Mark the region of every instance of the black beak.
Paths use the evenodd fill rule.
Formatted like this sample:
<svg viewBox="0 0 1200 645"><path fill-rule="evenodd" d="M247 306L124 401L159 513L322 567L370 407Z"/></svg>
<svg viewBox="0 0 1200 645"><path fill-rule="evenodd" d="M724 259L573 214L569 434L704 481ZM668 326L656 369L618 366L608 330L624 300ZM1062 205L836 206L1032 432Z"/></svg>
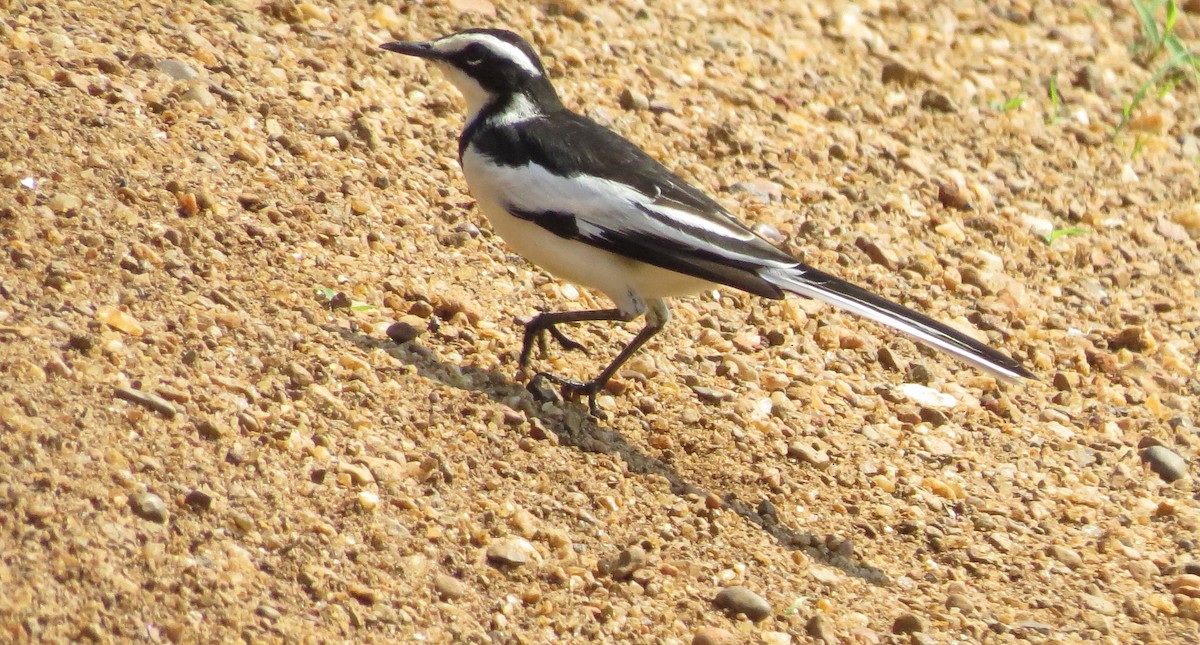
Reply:
<svg viewBox="0 0 1200 645"><path fill-rule="evenodd" d="M396 41L379 45L383 49L402 54L428 59L432 59L437 58L437 54L428 42L414 42Z"/></svg>

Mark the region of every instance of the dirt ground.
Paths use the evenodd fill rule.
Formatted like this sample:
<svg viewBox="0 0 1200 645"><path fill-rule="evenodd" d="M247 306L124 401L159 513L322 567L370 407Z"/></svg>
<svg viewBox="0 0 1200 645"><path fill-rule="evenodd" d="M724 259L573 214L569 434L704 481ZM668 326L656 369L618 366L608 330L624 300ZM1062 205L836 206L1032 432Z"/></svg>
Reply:
<svg viewBox="0 0 1200 645"><path fill-rule="evenodd" d="M1196 642L1200 635L1200 504L1196 487L1200 237L1200 106L1194 82L1148 94L1120 135L1112 127L1158 63L1142 64L1136 12L1122 3L756 2L389 2L0 0L0 642L690 642L705 643ZM593 422L580 404L535 400L515 366L523 322L538 311L608 305L604 299L550 278L508 251L475 209L455 160L463 113L455 90L422 63L376 49L385 40L428 38L469 26L509 26L538 47L566 103L626 135L803 259L978 335L1029 365L1040 381L1006 385L855 317L799 299L776 302L727 291L675 302L671 326L623 371L600 402L609 419ZM579 328L590 353L537 356L536 367L583 378L595 374L639 325ZM1183 43L1200 44L1200 6L1191 1L1175 27Z"/></svg>

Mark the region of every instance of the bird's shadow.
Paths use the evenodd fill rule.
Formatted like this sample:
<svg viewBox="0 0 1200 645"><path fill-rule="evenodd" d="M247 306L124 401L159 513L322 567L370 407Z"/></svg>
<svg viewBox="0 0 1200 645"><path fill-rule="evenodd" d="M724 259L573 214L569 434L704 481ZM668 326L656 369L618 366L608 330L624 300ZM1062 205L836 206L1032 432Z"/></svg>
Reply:
<svg viewBox="0 0 1200 645"><path fill-rule="evenodd" d="M507 374L470 366L465 367L441 361L435 352L413 341L398 345L389 339L376 338L343 326L330 325L326 328L367 351L378 349L415 368L419 375L449 387L481 393L498 402L511 401L514 395L528 399L530 405L522 406L526 413L536 416L544 427L556 435L560 444L591 452L619 457L632 473L660 476L667 480L674 494L708 497L710 492L688 480L671 466L631 445L619 432L601 425L586 411L585 404L564 403L565 413L552 415L543 412L531 393ZM787 550L800 550L821 563L841 570L848 575L879 585L891 584L883 570L863 562L832 554L823 546L828 543L826 537L806 532L798 532L779 523L772 508L757 508L729 493L717 495L725 508L759 527ZM449 379L447 375L456 372L467 378Z"/></svg>

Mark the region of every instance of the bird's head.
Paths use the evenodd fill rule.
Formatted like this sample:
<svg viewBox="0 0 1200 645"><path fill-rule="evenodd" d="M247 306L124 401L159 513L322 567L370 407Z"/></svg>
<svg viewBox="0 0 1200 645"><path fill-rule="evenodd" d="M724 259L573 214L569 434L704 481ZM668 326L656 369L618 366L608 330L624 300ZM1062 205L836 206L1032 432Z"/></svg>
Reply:
<svg viewBox="0 0 1200 645"><path fill-rule="evenodd" d="M425 59L438 66L462 94L467 104L468 121L486 105L498 99L521 93L532 95L544 95L547 90L552 98L554 93L538 55L524 39L510 31L493 29L472 29L431 40L420 42L396 41L381 45L382 49Z"/></svg>

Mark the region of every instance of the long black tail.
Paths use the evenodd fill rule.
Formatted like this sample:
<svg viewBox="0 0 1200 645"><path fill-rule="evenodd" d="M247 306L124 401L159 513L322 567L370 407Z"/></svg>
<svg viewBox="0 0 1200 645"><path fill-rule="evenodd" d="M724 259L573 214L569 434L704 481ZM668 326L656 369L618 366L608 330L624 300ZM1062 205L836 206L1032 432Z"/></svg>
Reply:
<svg viewBox="0 0 1200 645"><path fill-rule="evenodd" d="M761 269L758 273L763 279L789 292L821 301L894 328L930 346L945 352L995 376L1010 380L1036 377L1012 358L934 319L887 300L862 288L806 265L799 264L791 268L775 268Z"/></svg>

